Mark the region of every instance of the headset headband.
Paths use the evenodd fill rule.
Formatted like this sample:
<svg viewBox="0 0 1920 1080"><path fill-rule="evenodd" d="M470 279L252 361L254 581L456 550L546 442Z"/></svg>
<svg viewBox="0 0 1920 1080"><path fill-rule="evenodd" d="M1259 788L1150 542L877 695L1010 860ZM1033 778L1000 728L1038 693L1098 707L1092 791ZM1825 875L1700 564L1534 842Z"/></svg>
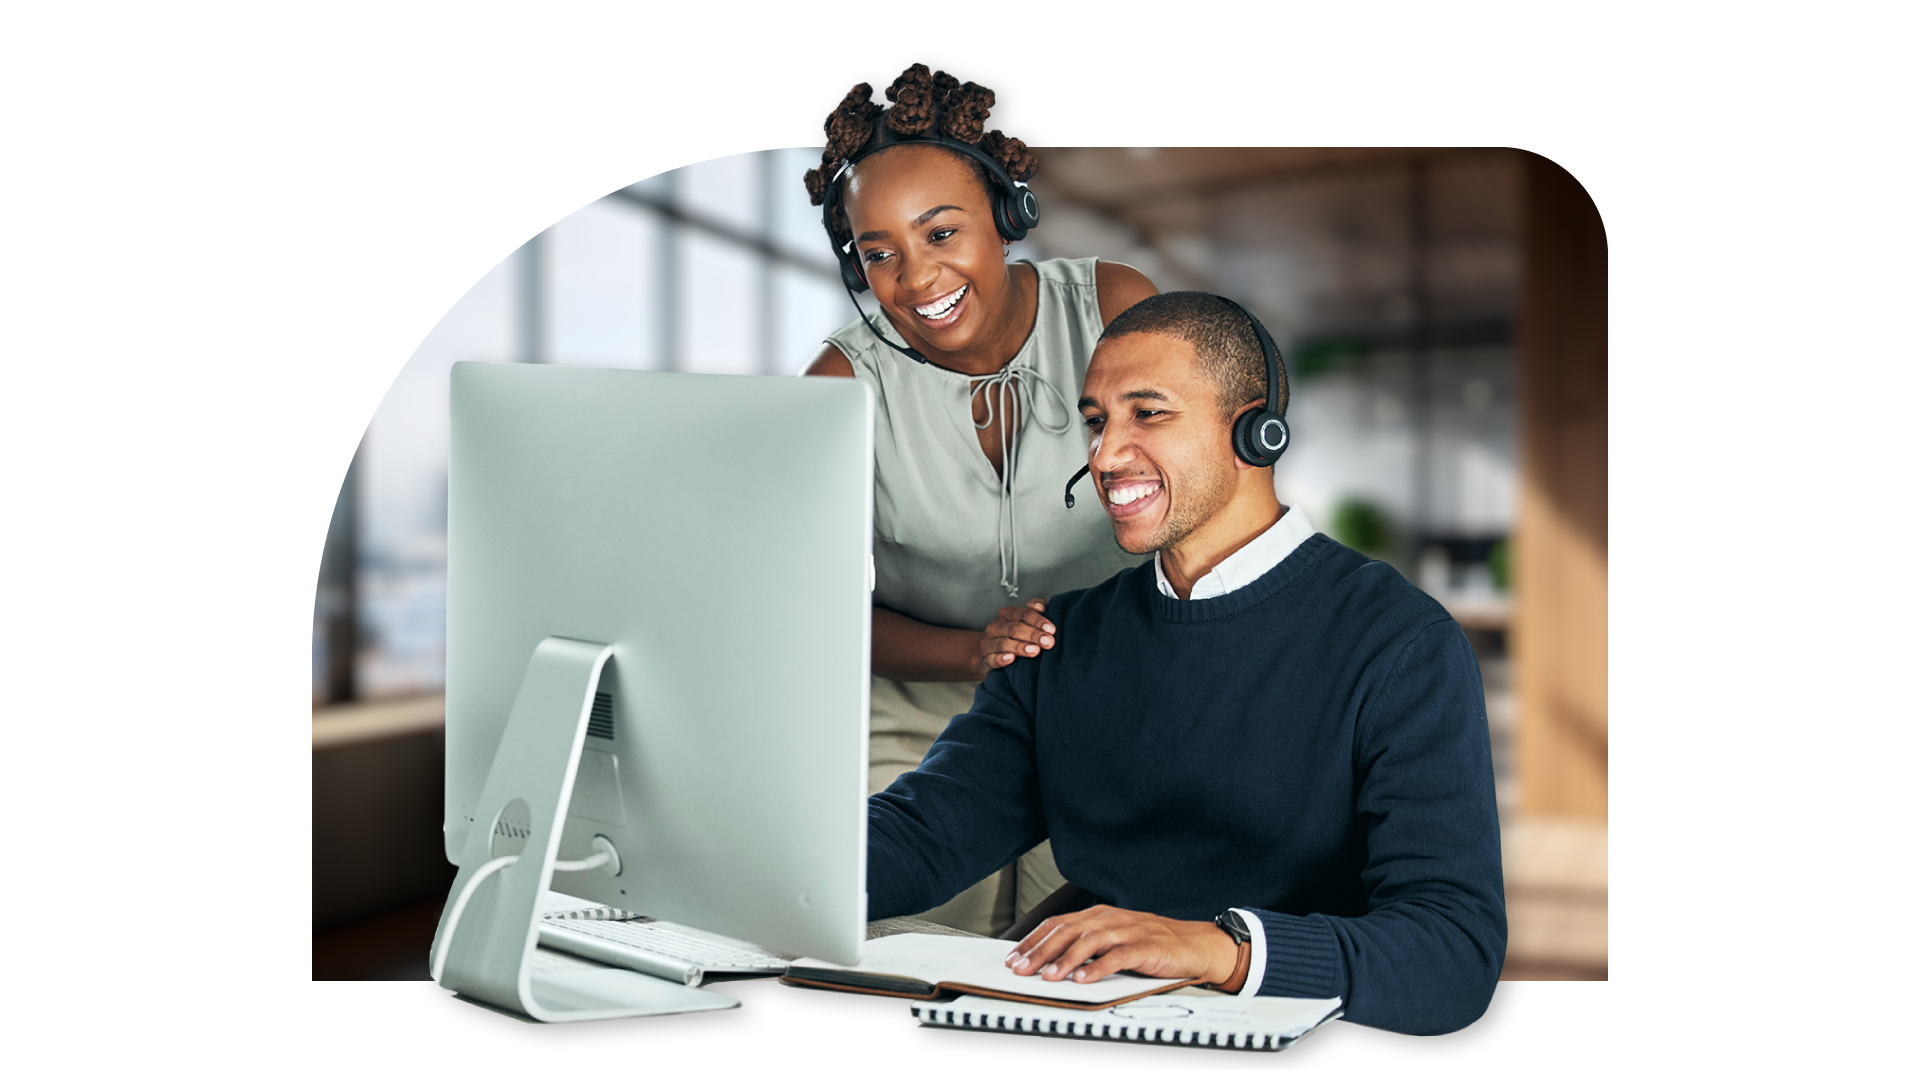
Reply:
<svg viewBox="0 0 1920 1080"><path fill-rule="evenodd" d="M999 237L1008 242L1021 240L1039 222L1039 209L1036 197L1025 183L1013 179L1003 166L974 145L938 135L897 136L891 141L859 151L844 160L828 184L822 203L822 224L829 237L845 284L850 292L864 291L867 286L851 237L844 243L839 241L833 228L832 213L841 203L841 184L847 173L858 161L895 146L921 144L944 147L985 168L989 181L988 198L991 216Z"/></svg>
<svg viewBox="0 0 1920 1080"><path fill-rule="evenodd" d="M981 163L988 171L993 180L1008 190L1028 187L1024 182L1013 180L1001 164L980 150L978 146L945 136L920 134L916 135L898 135L890 141L864 149L844 160L830 182L830 197L838 193L835 186L857 162L869 156L897 146L916 143L926 143L948 148Z"/></svg>
<svg viewBox="0 0 1920 1080"><path fill-rule="evenodd" d="M1265 410L1284 419L1285 407L1280 403L1278 395L1280 384L1279 355L1278 349L1264 325L1241 305L1229 298L1215 294L1217 298L1234 307L1249 321L1262 352L1267 372L1267 393Z"/></svg>

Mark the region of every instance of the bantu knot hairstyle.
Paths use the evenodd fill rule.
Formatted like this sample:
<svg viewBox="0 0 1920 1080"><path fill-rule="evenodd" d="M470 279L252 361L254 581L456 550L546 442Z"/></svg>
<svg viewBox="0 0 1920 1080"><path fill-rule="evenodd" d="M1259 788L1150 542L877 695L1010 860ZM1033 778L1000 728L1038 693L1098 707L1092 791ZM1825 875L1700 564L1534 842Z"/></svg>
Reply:
<svg viewBox="0 0 1920 1080"><path fill-rule="evenodd" d="M1228 419L1249 402L1265 401L1267 374L1263 350L1246 314L1216 296L1202 292L1169 292L1143 299L1116 317L1101 334L1101 342L1137 333L1160 334L1192 344L1198 364L1216 390L1221 416ZM1282 366L1276 402L1283 413L1290 395L1285 370Z"/></svg>
<svg viewBox="0 0 1920 1080"><path fill-rule="evenodd" d="M846 161L899 141L932 134L974 145L1003 168L1013 180L1025 182L1037 172L1038 160L1021 140L984 128L996 98L992 90L916 63L901 74L885 92L890 108L872 101L872 87L864 82L855 86L827 118L824 125L827 141L820 166L805 173L804 181L814 206L825 202L832 181ZM835 208L833 230L836 243L844 243L852 237L842 209ZM983 185L991 189L992 182L985 169L968 158Z"/></svg>

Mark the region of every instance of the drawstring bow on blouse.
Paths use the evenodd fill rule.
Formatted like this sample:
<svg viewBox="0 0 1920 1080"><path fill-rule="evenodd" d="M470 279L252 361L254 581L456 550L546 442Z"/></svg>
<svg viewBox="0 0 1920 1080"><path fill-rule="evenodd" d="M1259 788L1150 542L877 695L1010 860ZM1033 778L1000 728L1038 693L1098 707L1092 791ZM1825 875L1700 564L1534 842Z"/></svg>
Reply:
<svg viewBox="0 0 1920 1080"><path fill-rule="evenodd" d="M999 519L997 529L1002 573L1000 584L1011 599L1019 598L1017 528L1013 489L1015 481L1019 430L1030 416L1044 433L1054 435L1064 434L1072 424L1072 415L1062 394L1036 371L1010 362L994 374L969 376L970 400L983 399L986 405L986 419L973 424L978 431L997 426L1003 457L1000 472ZM1041 417L1034 410L1036 389L1052 397L1061 415L1056 424Z"/></svg>

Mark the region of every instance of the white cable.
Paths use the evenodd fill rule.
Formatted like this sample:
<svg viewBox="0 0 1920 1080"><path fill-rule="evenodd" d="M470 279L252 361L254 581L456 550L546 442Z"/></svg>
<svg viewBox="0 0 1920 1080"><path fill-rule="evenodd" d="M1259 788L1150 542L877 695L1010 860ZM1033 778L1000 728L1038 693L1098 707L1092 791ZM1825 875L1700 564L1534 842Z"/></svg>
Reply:
<svg viewBox="0 0 1920 1080"><path fill-rule="evenodd" d="M468 881L455 900L448 918L446 928L440 939L441 947L433 962L431 973L432 982L439 983L458 922L466 905L480 882L495 872L518 861L519 855L502 856L482 865ZM614 860L613 848L602 837L596 837L596 853L582 860L565 861L555 860L553 870L574 872L594 869L605 865Z"/></svg>
<svg viewBox="0 0 1920 1080"><path fill-rule="evenodd" d="M431 977L436 984L440 982L447 954L450 949L458 922L468 901L480 882L500 869L519 861L520 855L507 855L494 859L480 867L468 881L456 898L449 914L445 930L440 939L441 947L433 962Z"/></svg>

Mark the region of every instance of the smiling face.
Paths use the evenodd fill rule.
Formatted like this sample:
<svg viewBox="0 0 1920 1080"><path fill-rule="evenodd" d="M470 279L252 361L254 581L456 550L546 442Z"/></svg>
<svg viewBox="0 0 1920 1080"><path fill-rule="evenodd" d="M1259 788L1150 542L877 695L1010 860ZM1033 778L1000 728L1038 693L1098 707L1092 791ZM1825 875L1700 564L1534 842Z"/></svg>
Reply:
<svg viewBox="0 0 1920 1080"><path fill-rule="evenodd" d="M1193 344L1162 334L1137 333L1101 341L1090 362L1080 409L1091 439L1089 464L1121 548L1138 555L1181 544L1215 522L1237 493L1241 472L1231 446L1231 423L1221 415L1215 384L1201 372Z"/></svg>
<svg viewBox="0 0 1920 1080"><path fill-rule="evenodd" d="M913 342L946 354L962 354L986 348L1008 320L1010 281L986 190L971 164L958 155L929 145L902 145L861 160L848 179L843 202L855 240L855 252L875 298Z"/></svg>

